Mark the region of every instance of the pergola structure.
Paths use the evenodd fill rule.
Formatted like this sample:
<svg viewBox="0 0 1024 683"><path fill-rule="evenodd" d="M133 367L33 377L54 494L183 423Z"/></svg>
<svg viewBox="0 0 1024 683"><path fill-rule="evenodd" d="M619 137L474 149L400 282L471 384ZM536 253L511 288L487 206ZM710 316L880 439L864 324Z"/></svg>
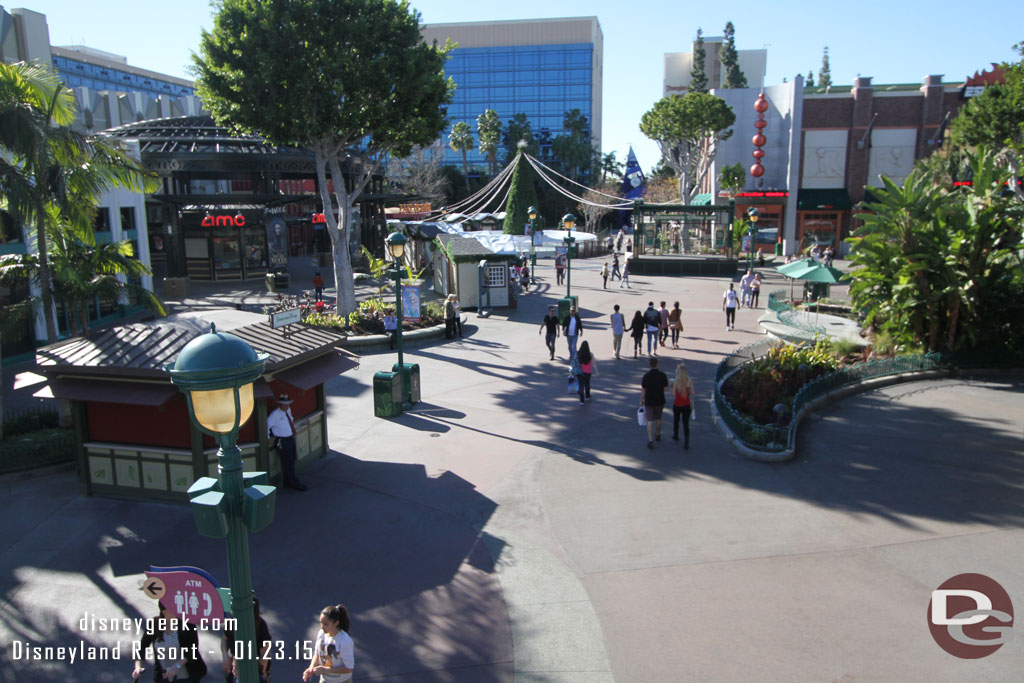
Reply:
<svg viewBox="0 0 1024 683"><path fill-rule="evenodd" d="M721 255L721 249L727 242L727 233L732 229L733 203L722 205L647 204L641 200L635 200L633 208L633 256L630 261L630 270L634 273L674 275L734 275L738 261L730 254Z"/></svg>

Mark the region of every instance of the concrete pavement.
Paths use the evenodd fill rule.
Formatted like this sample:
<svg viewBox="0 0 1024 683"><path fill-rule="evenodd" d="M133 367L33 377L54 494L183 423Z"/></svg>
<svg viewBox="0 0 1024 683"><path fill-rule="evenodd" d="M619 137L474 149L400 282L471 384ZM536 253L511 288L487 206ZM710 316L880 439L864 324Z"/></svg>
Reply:
<svg viewBox="0 0 1024 683"><path fill-rule="evenodd" d="M358 680L595 682L783 680L891 681L1018 680L1024 656L1019 637L985 660L957 660L939 649L928 634L926 612L931 590L955 574L974 570L996 578L1018 602L1024 591L1021 550L1024 384L1019 380L951 380L895 386L839 402L809 418L801 431L800 455L788 465L768 465L737 458L710 423L708 400L715 366L723 354L758 338L757 311L739 311L736 332L725 332L721 303L725 279L633 277L633 290L600 289L600 258L574 262L573 293L580 296L585 332L599 363L593 402L583 406L565 390L567 350L559 339L559 362L550 362L538 329L547 305L564 293L542 262L540 287L520 300L520 309L479 318L471 311L463 340L413 344L407 356L422 367L423 403L394 421L372 418L371 374L393 363L393 353L366 353L360 368L328 383L330 444L336 455L306 475L308 493L282 492L274 525L252 539L255 582L275 637L292 644L315 636L314 615L324 604L341 601L352 609ZM81 498L70 474L26 481L5 479L0 537L0 641L115 643L124 634L77 632L82 610L104 617L150 615L154 606L137 591L140 572L150 564L195 564L226 580L222 543L199 538L185 507ZM616 302L627 316L650 301L680 301L684 312L683 351L664 351L666 373L685 358L700 395L689 452L667 436L650 452L634 417L645 360L611 360L607 315ZM129 662L12 663L6 646L0 680L123 680ZM283 659L275 664L275 680L294 680L304 664Z"/></svg>

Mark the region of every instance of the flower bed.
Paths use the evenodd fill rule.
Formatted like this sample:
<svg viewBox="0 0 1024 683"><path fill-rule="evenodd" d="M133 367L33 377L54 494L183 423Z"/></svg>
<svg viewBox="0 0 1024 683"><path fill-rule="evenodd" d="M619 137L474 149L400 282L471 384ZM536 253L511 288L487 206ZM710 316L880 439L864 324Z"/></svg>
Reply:
<svg viewBox="0 0 1024 683"><path fill-rule="evenodd" d="M766 354L745 364L725 381L721 390L723 396L740 415L761 424L773 424L776 417L773 407L781 403L791 408L793 400L800 388L809 382L839 367L839 360L824 343L811 347L803 347L780 343L772 346Z"/></svg>
<svg viewBox="0 0 1024 683"><path fill-rule="evenodd" d="M312 326L343 330L354 336L384 334L384 320L386 309L394 304L389 304L378 298L360 302L358 310L352 312L346 317L331 311L320 311L312 310L303 316L303 323ZM433 327L444 322L443 308L441 302L426 302L421 307L421 317L419 321L403 321L402 330L410 330Z"/></svg>

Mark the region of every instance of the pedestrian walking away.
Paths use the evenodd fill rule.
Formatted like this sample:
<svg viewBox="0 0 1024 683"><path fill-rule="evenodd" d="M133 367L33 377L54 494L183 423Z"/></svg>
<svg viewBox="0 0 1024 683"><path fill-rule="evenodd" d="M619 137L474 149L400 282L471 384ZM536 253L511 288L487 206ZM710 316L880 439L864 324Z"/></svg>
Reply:
<svg viewBox="0 0 1024 683"><path fill-rule="evenodd" d="M628 329L634 342L634 358L638 357L639 354L642 353L643 339L645 332L645 326L642 312L637 310Z"/></svg>
<svg viewBox="0 0 1024 683"><path fill-rule="evenodd" d="M616 360L620 358L621 344L625 328L624 316L620 311L620 306L617 304L613 306L614 311L610 316L611 327L613 335L613 349Z"/></svg>
<svg viewBox="0 0 1024 683"><path fill-rule="evenodd" d="M678 344L681 331L684 329L681 319L681 311L679 302L675 301L672 311L669 311L668 322L672 337L672 349L680 349Z"/></svg>
<svg viewBox="0 0 1024 683"><path fill-rule="evenodd" d="M334 606L327 606L320 613L320 630L315 640L309 667L303 671L302 677L304 682L314 681L313 676L319 676L320 683L345 683L352 680L352 673L354 669L354 643L349 634L350 620L347 609L341 604Z"/></svg>
<svg viewBox="0 0 1024 683"><path fill-rule="evenodd" d="M607 289L607 285L609 273L609 267L607 262L605 262L602 267L601 271L601 275L603 282L603 289Z"/></svg>
<svg viewBox="0 0 1024 683"><path fill-rule="evenodd" d="M618 252L614 253L613 252L612 261L611 279L614 283L614 281L617 277L621 280L619 257Z"/></svg>
<svg viewBox="0 0 1024 683"><path fill-rule="evenodd" d="M555 360L555 341L559 334L560 322L557 316L555 306L549 306L548 312L541 324L539 333L546 333L545 343L549 351L550 360Z"/></svg>
<svg viewBox="0 0 1024 683"><path fill-rule="evenodd" d="M314 295L315 302L323 302L323 296L324 282L319 271L317 271L313 277Z"/></svg>
<svg viewBox="0 0 1024 683"><path fill-rule="evenodd" d="M527 290L530 284L530 271L529 266L524 263L521 269L521 285L524 292Z"/></svg>
<svg viewBox="0 0 1024 683"><path fill-rule="evenodd" d="M582 322L578 314L576 306L572 306L567 316L562 324L564 333L567 339L570 358L570 363L576 354L578 337L583 333Z"/></svg>
<svg viewBox="0 0 1024 683"><path fill-rule="evenodd" d="M296 462L297 458L294 420L291 411L292 400L288 394L281 393L277 400L278 406L267 418L268 435L272 440L276 439L278 453L280 458L284 487L301 491L305 491L307 487L298 480L296 472Z"/></svg>
<svg viewBox="0 0 1024 683"><path fill-rule="evenodd" d="M669 319L669 311L667 310L665 301L661 301L659 310L658 311L660 319L659 326L659 340L660 346L664 347L669 333L668 321Z"/></svg>
<svg viewBox="0 0 1024 683"><path fill-rule="evenodd" d="M591 400L591 377L597 373L597 364L591 352L587 341L583 341L576 356L573 360L572 367L572 372L577 376L579 388L579 397L581 405Z"/></svg>
<svg viewBox="0 0 1024 683"><path fill-rule="evenodd" d="M657 355L657 350L659 341L658 338L660 331L661 318L659 313L654 307L653 302L649 302L648 307L644 313L644 319L645 329L647 336L647 351L648 355Z"/></svg>
<svg viewBox="0 0 1024 683"><path fill-rule="evenodd" d="M734 329L735 321L735 315L738 304L738 297L735 291L733 283L730 283L723 296L723 309L726 314L727 331Z"/></svg>
<svg viewBox="0 0 1024 683"><path fill-rule="evenodd" d="M667 376L658 369L658 358L651 356L649 360L650 370L643 376L641 384L641 402L645 409L646 424L648 439L648 448L653 450L655 441L661 441L662 414L666 400L665 394L669 384Z"/></svg>
<svg viewBox="0 0 1024 683"><path fill-rule="evenodd" d="M676 369L675 375L672 386L673 402L673 440L679 441L679 424L681 419L683 425L684 443L684 450L689 450L691 403L694 393L693 381L689 378L685 363L680 362Z"/></svg>
<svg viewBox="0 0 1024 683"><path fill-rule="evenodd" d="M620 287L631 288L629 277L629 261L627 258L624 262L620 283Z"/></svg>

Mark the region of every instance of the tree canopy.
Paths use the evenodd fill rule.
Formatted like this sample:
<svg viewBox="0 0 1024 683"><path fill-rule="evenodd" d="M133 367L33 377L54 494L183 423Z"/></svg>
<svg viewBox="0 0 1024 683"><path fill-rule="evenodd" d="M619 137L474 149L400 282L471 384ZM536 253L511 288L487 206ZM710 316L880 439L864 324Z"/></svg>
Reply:
<svg viewBox="0 0 1024 683"><path fill-rule="evenodd" d="M1024 60L1011 64L1004 64L1005 83L986 86L982 94L972 97L953 122L952 133L955 142L968 145L986 145L998 151L1001 159L1012 172L1011 186L1020 201L1024 201L1024 192L1018 184L1024 174ZM1014 46L1024 58L1024 42Z"/></svg>
<svg viewBox="0 0 1024 683"><path fill-rule="evenodd" d="M520 149L533 156L537 156L540 146L533 132L529 119L525 113L517 113L510 119L505 127L502 140L505 155L503 160L506 165L514 160L519 153ZM523 149L520 145L521 141L527 143Z"/></svg>
<svg viewBox="0 0 1024 683"><path fill-rule="evenodd" d="M818 86L824 88L830 87L832 83L830 69L828 47L826 46L823 51L822 64L818 74Z"/></svg>
<svg viewBox="0 0 1024 683"><path fill-rule="evenodd" d="M202 31L199 54L193 56L198 92L217 122L237 130L259 135L276 145L304 145L315 153L325 218L332 243L339 312L350 313L355 307L349 244L354 219L353 205L386 154L407 157L414 145L429 146L444 129L453 83L443 75L443 65L451 44L440 47L422 42L419 16L405 1L381 0L220 0L212 31ZM341 219L336 221L329 190L332 185ZM342 162L349 176L349 186L343 179ZM326 182L328 169L333 183Z"/></svg>
<svg viewBox="0 0 1024 683"><path fill-rule="evenodd" d="M555 157L561 164L563 173L570 178L578 181L585 170L589 169L594 155L593 143L590 134L590 124L587 118L577 107L563 114L563 126L567 133L555 137L552 143L552 151Z"/></svg>
<svg viewBox="0 0 1024 683"><path fill-rule="evenodd" d="M461 153L467 193L469 192L469 172L467 160L467 152L473 149L475 144L470 125L464 121L460 121L453 126L449 136L449 145L452 150Z"/></svg>
<svg viewBox="0 0 1024 683"><path fill-rule="evenodd" d="M680 199L684 204L690 201L709 171L721 141L729 138L732 134L731 128L736 118L732 108L722 99L710 94L689 92L684 96L673 94L659 100L641 119L640 130L648 137L657 142L662 153L664 163L676 173Z"/></svg>

